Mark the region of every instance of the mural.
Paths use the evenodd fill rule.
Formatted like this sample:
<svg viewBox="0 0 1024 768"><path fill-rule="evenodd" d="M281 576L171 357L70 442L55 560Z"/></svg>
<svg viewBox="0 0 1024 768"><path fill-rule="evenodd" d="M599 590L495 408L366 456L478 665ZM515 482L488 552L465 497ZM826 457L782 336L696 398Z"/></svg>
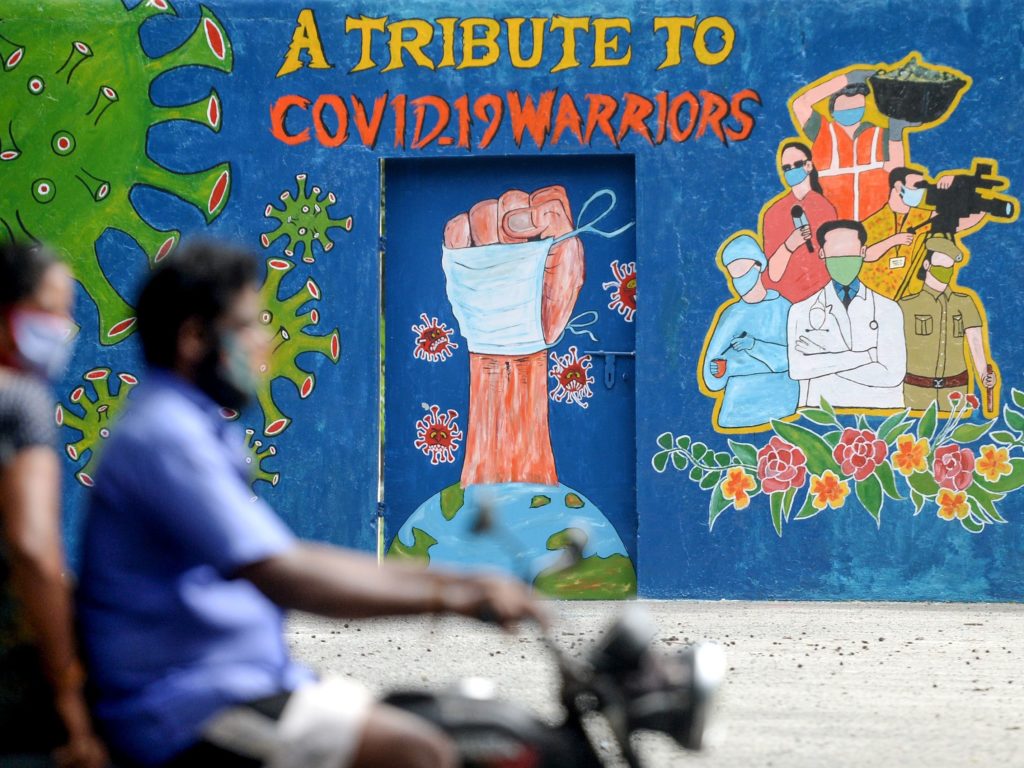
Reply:
<svg viewBox="0 0 1024 768"><path fill-rule="evenodd" d="M69 459L76 463L85 462L84 466L74 476L84 486L91 487L99 457L101 441L108 439L117 416L124 406L131 389L139 383L136 374L123 372L116 374L117 392L111 392L110 368L96 368L85 373L82 378L95 391L92 397L85 386L77 386L68 397L70 405L56 404L55 421L58 426L64 426L80 434L80 440L65 444L65 451Z"/></svg>
<svg viewBox="0 0 1024 768"><path fill-rule="evenodd" d="M568 332L596 337L587 328L594 320L572 315L585 277L583 233L614 239L632 227L631 222L609 231L596 226L616 208L616 194L606 189L591 194L574 219L568 192L563 185L548 185L528 193L515 188L481 201L444 222L441 262L448 299L469 352L469 412L461 479L424 503L402 524L389 549L391 556L451 564L503 566L552 595L587 599L622 597L636 593L636 574L622 542L602 512L581 493L559 482L549 427L548 399L587 408L592 393L591 357L572 345L564 355L549 350ZM454 461L464 435L456 423L457 411L423 404L428 413L416 423L416 446L434 464ZM431 350L449 342L436 319L423 314L423 326L412 326L418 340L427 335ZM578 541L586 557L566 572L554 567L562 550ZM635 269L622 271L635 309ZM418 341L414 357L427 357ZM556 382L549 394L546 381L550 377Z"/></svg>
<svg viewBox="0 0 1024 768"><path fill-rule="evenodd" d="M1015 220L1020 206L1003 192L1010 182L998 175L996 161L975 159L972 169L945 172L932 182L925 169L910 165L907 133L946 121L971 81L963 72L924 63L916 52L894 65L847 68L799 91L791 101L791 114L803 137L782 141L778 153L780 175L788 190L762 208L760 234L738 232L719 249L718 260L735 297L720 306L706 338L698 375L703 391L717 399L713 424L720 433L770 429L773 434L764 446L729 439L729 451L717 451L688 435L660 434L651 466L660 474L671 464L710 494L708 528L728 509L744 510L758 493L768 496L772 524L780 537L791 516L800 521L856 501L880 525L884 500L903 500L907 491L917 516L929 504L941 520L956 520L971 534L1007 522L995 505L1024 484L1024 460L1010 457L1017 438L1009 431L990 432L998 420L976 422L974 414L999 415L997 369L990 357L985 311L975 291L960 288L954 278L970 260L961 238L990 221ZM1007 426L1022 416L1008 405L1002 414ZM881 421L865 417L878 411L889 415ZM1015 403L1024 402L1024 395L1013 389Z"/></svg>
<svg viewBox="0 0 1024 768"><path fill-rule="evenodd" d="M504 566L551 594L582 596L1018 600L1024 589L1024 527L1020 524L1024 405L1016 295L1021 276L1018 185L1024 164L1014 145L1024 19L993 0L904 5L897 20L883 0L824 0L810 15L786 2L713 0L682 10L669 2L602 1L530 16L518 0L469 1L456 16L426 13L422 5L369 0L354 13L333 4L149 0L5 1L0 17L0 238L44 239L64 252L79 283L77 351L54 401L64 453L67 538L74 553L79 515L118 412L145 382L131 298L148 270L191 234L230 239L259 253L263 320L275 343L254 407L231 418L253 473L253 485L301 536L440 563ZM378 516L378 455L383 439L385 497ZM584 565L559 571L566 552L582 547ZM474 532L486 508L495 514L490 532ZM636 227L606 240L586 225L611 233L635 219ZM639 268L643 267L643 312L636 314Z"/></svg>
<svg viewBox="0 0 1024 768"><path fill-rule="evenodd" d="M1016 200L1000 192L1009 185L993 161L976 159L971 170L948 171L932 182L924 169L910 165L907 131L924 130L948 120L971 78L951 68L925 64L916 52L893 65L847 68L799 91L791 101L791 114L803 137L784 140L778 150L779 172L786 190L762 208L759 235L740 231L723 245L717 258L736 298L721 305L705 339L699 379L703 392L716 398L715 427L723 432L766 428L769 423L826 400L834 407L864 413L908 407L917 413L936 403L941 414L949 414L949 394L973 392L975 380L985 392L985 412L991 416L998 410L996 365L990 360L984 310L976 294L952 281L970 258L961 238L990 221L1014 221L1020 208Z"/></svg>
<svg viewBox="0 0 1024 768"><path fill-rule="evenodd" d="M279 198L283 204L283 208L278 208L272 204L267 205L264 216L278 222L275 229L260 236L261 245L267 249L280 238L288 238L282 254L290 259L294 257L300 244L303 262L310 264L315 263L314 242L325 254L333 249L336 243L327 233L333 229L351 231L353 223L352 215L335 219L329 210L338 200L333 192L324 192L317 186L312 186L307 193L307 174L296 175L297 194L294 198L289 190L283 191Z"/></svg>
<svg viewBox="0 0 1024 768"><path fill-rule="evenodd" d="M260 292L261 308L260 320L272 337L270 358L262 368L257 390L257 400L264 417L263 435L276 436L288 428L292 420L282 412L274 398L272 387L273 381L283 379L291 382L302 399L308 398L315 388L316 375L298 364L300 354L311 352L324 356L337 364L341 352L339 331L336 327L325 335L310 334L309 329L320 324L320 314L317 308L306 308L312 302L319 302L322 298L319 286L310 276L303 287L290 296L281 298L281 284L286 274L294 268L294 264L284 259L273 258L267 260L266 278Z"/></svg>
<svg viewBox="0 0 1024 768"><path fill-rule="evenodd" d="M99 311L99 344L117 344L132 332L135 322L133 311L110 283L95 246L108 228L130 236L152 264L167 254L179 240L179 231L156 229L142 217L132 201L132 191L141 185L162 190L191 204L210 222L219 216L230 198L231 164L223 162L196 173L176 172L153 161L148 155L147 138L152 127L170 121L191 121L218 133L223 119L220 97L215 89L194 103L171 107L154 105L149 94L154 80L179 68L204 67L230 73L233 67L232 47L220 20L205 8L190 39L160 57L148 57L141 45L142 26L154 16L175 13L167 0L146 0L128 12L119 0L105 0L91 6L88 14L76 14L72 5L37 10L31 17L6 13L0 28L0 54L3 58L5 133L0 133L0 159L5 177L0 193L0 237L44 239L64 250L74 274Z"/></svg>

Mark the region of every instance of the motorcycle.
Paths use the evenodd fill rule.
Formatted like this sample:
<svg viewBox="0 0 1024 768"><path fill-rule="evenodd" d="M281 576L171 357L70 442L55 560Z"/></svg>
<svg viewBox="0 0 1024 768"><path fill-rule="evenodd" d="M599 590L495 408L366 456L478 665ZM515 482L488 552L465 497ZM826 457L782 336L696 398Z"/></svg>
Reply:
<svg viewBox="0 0 1024 768"><path fill-rule="evenodd" d="M457 746L464 768L603 768L614 764L614 755L603 754L588 720L593 717L603 718L614 737L622 760L630 768L643 768L630 737L639 730L665 733L687 750L698 750L706 745L726 667L723 648L713 643L695 644L674 655L656 653L653 644L657 629L644 610L635 604L624 610L584 659L573 658L545 631L541 638L557 664L564 717L558 724L547 724L517 704L497 698L493 682L471 678L446 691L398 691L385 697L386 703L425 718L447 733ZM479 505L473 530L478 536L494 532L508 540L510 533L498 526L493 509L485 501ZM569 568L582 557L582 540L565 548L563 567Z"/></svg>
<svg viewBox="0 0 1024 768"><path fill-rule="evenodd" d="M712 643L696 644L675 655L657 654L651 645L656 631L647 615L636 608L626 609L583 660L572 658L545 632L543 640L557 663L565 717L559 724L545 724L522 706L496 698L492 682L471 678L444 692L418 691L393 692L384 702L427 719L447 733L457 746L464 768L602 768L613 764L613 755L603 754L587 722L589 716L603 717L611 731L623 761L631 768L643 768L630 735L642 730L664 733L688 750L699 750L706 744L718 691L724 679L725 657L721 647Z"/></svg>

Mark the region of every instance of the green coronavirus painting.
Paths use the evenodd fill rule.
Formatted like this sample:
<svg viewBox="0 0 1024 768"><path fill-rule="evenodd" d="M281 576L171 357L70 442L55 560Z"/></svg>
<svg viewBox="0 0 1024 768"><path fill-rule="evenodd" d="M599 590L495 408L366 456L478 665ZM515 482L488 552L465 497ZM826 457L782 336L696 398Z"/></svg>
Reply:
<svg viewBox="0 0 1024 768"><path fill-rule="evenodd" d="M65 453L72 462L84 464L74 475L80 483L90 488L93 484L102 444L110 436L112 426L126 403L129 392L138 384L138 379L134 374L123 372L117 374L117 391L111 389L111 369L100 367L86 372L82 378L93 389L91 394L87 386L78 386L69 394L69 405L57 403L55 415L56 423L79 433L79 440L65 444Z"/></svg>
<svg viewBox="0 0 1024 768"><path fill-rule="evenodd" d="M331 251L336 243L327 233L335 228L351 232L354 219L351 215L335 218L329 209L338 201L333 191L324 193L318 186L312 186L307 192L307 174L297 174L296 179L298 194L294 197L289 190L283 191L279 197L284 206L282 210L269 203L265 210L265 217L277 221L277 228L261 235L261 243L265 249L283 237L288 239L283 252L286 257L292 258L301 250L302 260L306 263L315 263L313 244L317 243L324 253Z"/></svg>
<svg viewBox="0 0 1024 768"><path fill-rule="evenodd" d="M313 278L308 278L302 288L291 296L280 297L281 281L294 267L293 263L283 259L267 259L267 276L260 293L261 307L260 320L272 336L271 351L268 361L262 366L257 388L257 398L264 415L264 436L277 436L292 423L273 400L272 383L278 379L286 379L293 383L300 397L305 399L313 392L316 380L314 373L298 365L299 356L309 352L325 356L335 363L340 359L340 333L336 327L326 335L311 334L308 329L319 324L320 314L317 308L304 309L308 303L321 300L321 290Z"/></svg>
<svg viewBox="0 0 1024 768"><path fill-rule="evenodd" d="M220 163L196 173L178 172L160 165L147 153L147 138L152 127L172 121L191 121L218 133L222 120L221 100L215 90L192 104L157 107L149 94L154 81L165 73L185 67L203 67L230 73L233 66L232 46L220 21L204 6L194 32L179 47L153 58L144 51L139 30L152 16L176 13L167 0L144 0L129 11L120 0L97 0L87 5L5 0L0 26L0 239L30 239L44 241L64 251L74 274L98 309L100 344L116 344L131 334L135 325L134 311L112 285L96 245L109 229L123 233L135 241L153 264L169 253L180 239L178 230L161 230L146 221L133 204L131 190L141 186L168 193L198 208L209 224L224 210L231 188L230 164Z"/></svg>

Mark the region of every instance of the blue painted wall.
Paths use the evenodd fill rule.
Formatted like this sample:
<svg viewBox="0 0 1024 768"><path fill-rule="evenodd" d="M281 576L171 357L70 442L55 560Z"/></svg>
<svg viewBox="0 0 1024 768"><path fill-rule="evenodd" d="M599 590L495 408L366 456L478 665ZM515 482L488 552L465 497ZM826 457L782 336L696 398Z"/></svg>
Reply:
<svg viewBox="0 0 1024 768"><path fill-rule="evenodd" d="M635 548L640 594L647 597L1016 600L1024 594L1024 504L1011 494L998 506L1008 523L988 525L977 535L938 517L934 502L916 517L910 501L887 500L879 524L855 504L787 524L781 538L772 523L767 499L758 495L745 510L730 510L708 531L708 494L679 471L656 472L650 465L661 433L687 434L724 451L727 437L712 430L712 400L699 392L696 373L705 333L719 305L732 297L714 258L721 243L738 229L757 229L760 207L781 190L775 159L778 142L796 135L786 103L799 88L852 64L898 61L911 51L970 75L974 83L948 121L912 137L912 160L932 172L970 167L972 157L994 157L1015 191L1024 177L1024 162L1018 149L1019 95L1024 87L1021 15L1006 3L978 1L901 4L862 0L797 6L787 2L596 2L559 8L536 2L392 3L263 2L240 0L210 4L232 44L235 64L230 74L190 66L157 79L150 96L160 105L201 99L215 86L224 106L220 133L182 122L163 123L149 131L148 154L174 171L196 171L227 160L232 173L231 199L209 226L195 208L170 195L137 186L130 197L141 216L156 226L238 240L261 252L260 235L274 227L263 211L301 175L339 199L332 212L353 217L352 231L333 231L334 249L287 273L282 293L301 291L310 276L321 289L319 335L338 326L343 350L336 366L320 354L299 360L318 377L315 391L305 400L285 381L274 382L274 399L294 423L272 441L278 451L264 466L281 474L278 486L256 485L300 534L363 549L376 547L378 368L378 234L381 158L623 153L636 156L636 242L640 295L636 324L636 474L638 530ZM484 125L474 117L472 151L433 142L419 149L396 146L393 111L388 110L375 147L362 146L350 118L348 142L332 149L311 141L288 147L271 134L271 105L286 94L358 96L369 108L378 95L438 96L452 104L462 95L571 93L582 111L589 92L611 95L714 91L727 99L750 87L761 103L745 102L756 123L748 139L723 144L711 132L653 146L635 134L616 146L598 131L587 146L566 132L558 145L539 149L527 135L518 146L506 117L487 149L477 149ZM547 16L555 12L632 20L632 60L628 67L589 68L592 35L579 34L581 67L550 73L561 54L560 39L549 35L542 67L517 71L504 55L495 66L462 70L413 67L348 73L359 57L358 35L345 33L345 16L406 18ZM963 281L977 291L988 311L991 352L1003 375L1001 401L1010 402L1010 387L1024 385L1017 317L1021 223L990 224L968 238L972 259ZM665 36L651 31L655 15L724 16L736 31L732 55L716 66L699 65L685 46L681 65L660 70ZM78 306L82 337L68 378L59 388L64 404L85 371L98 366L141 373L135 339L101 347L94 305L82 292ZM115 287L129 297L146 271L146 259L134 241L110 230L97 243L100 261ZM278 77L300 10L313 8L330 69L308 69ZM191 34L200 18L198 4L180 0L177 18L162 15L144 23L141 43L150 56L171 50ZM27 44L23 66L0 74L0 105L11 105L15 123L30 122L21 89L29 66L46 66ZM110 43L90 22L86 4L48 9L37 25ZM72 546L86 491L72 476L82 466L68 461L69 537ZM38 12L32 4L15 0L0 27ZM285 126L293 134L308 126L308 113L293 109ZM24 190L0 195L4 214L22 203ZM378 34L371 50L378 64L388 61L385 40ZM242 424L262 426L257 412L242 414ZM282 240L264 252L282 258ZM742 438L760 447L768 434ZM437 59L442 55L437 41L427 49ZM108 151L118 151L115 130Z"/></svg>

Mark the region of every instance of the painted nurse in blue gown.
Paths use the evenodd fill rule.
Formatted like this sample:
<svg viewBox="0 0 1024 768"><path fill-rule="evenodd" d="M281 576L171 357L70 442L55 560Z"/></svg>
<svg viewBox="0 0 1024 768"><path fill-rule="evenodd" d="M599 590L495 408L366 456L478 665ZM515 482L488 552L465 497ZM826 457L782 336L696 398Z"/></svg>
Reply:
<svg viewBox="0 0 1024 768"><path fill-rule="evenodd" d="M751 428L795 413L799 396L799 384L788 376L787 339L787 319L791 303L776 291L765 288L761 279L767 260L758 242L749 234L738 234L728 241L721 251L721 259L738 299L726 305L720 312L703 354L701 375L704 386L712 392L723 392L715 416L716 426L723 428Z"/></svg>

